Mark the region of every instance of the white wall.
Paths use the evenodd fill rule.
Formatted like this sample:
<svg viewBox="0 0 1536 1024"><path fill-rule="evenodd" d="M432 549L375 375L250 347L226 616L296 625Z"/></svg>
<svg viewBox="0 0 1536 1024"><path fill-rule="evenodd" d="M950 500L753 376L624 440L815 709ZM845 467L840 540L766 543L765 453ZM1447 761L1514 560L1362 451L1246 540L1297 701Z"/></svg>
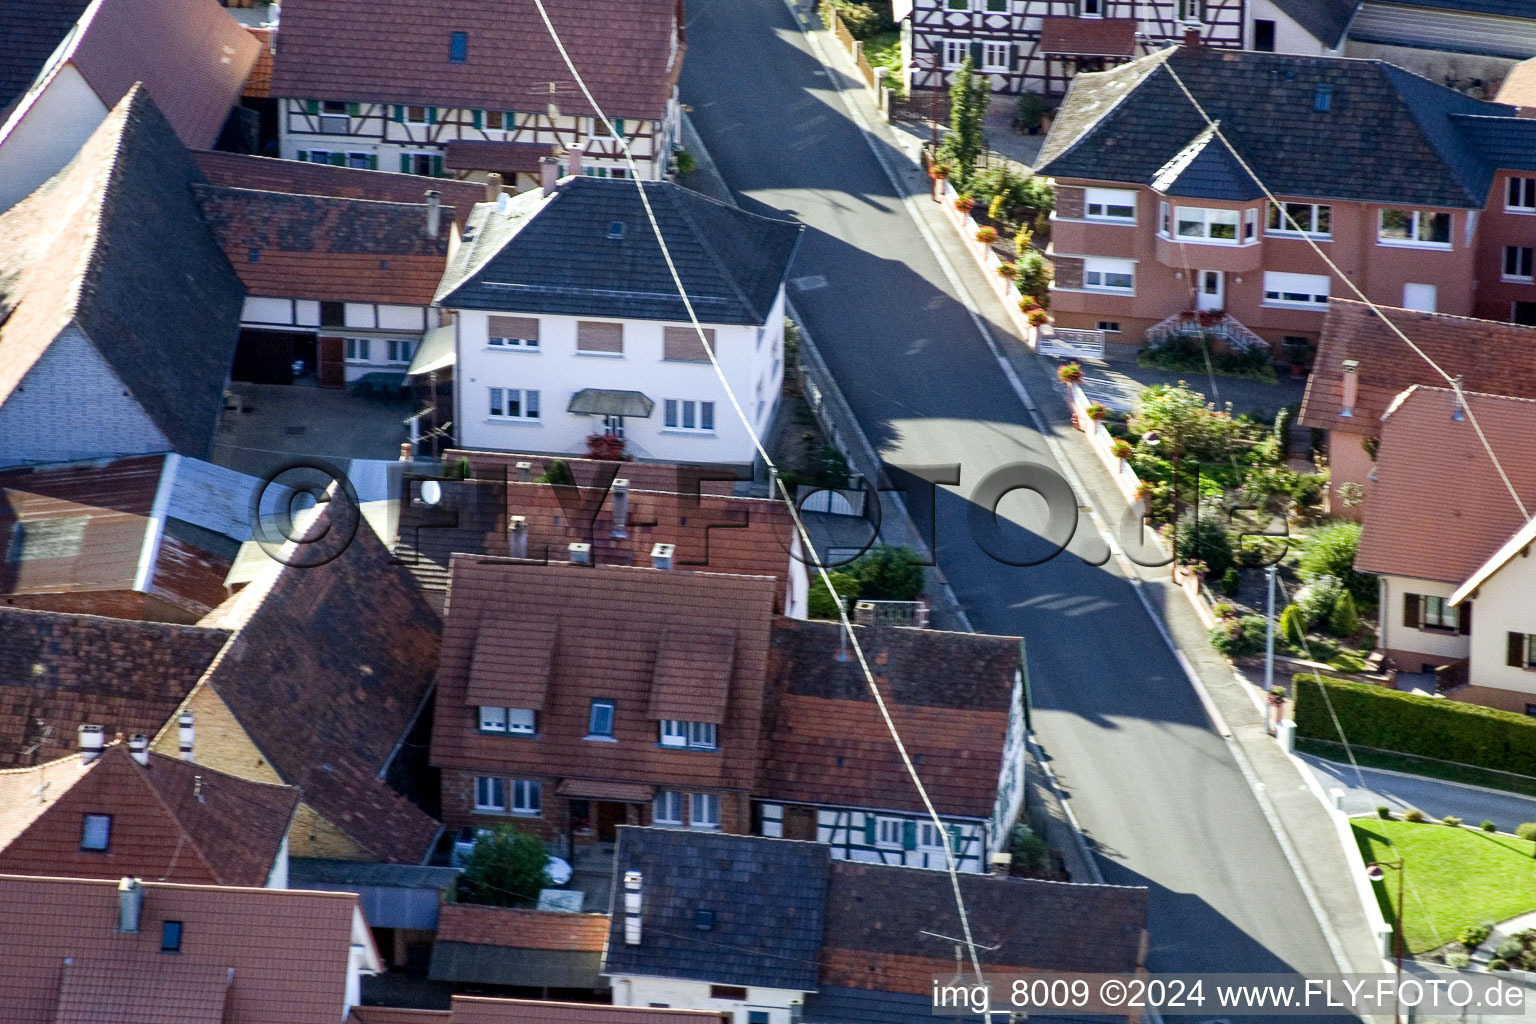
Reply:
<svg viewBox="0 0 1536 1024"><path fill-rule="evenodd" d="M266 882L266 887L277 889L288 889L289 855L289 840L285 833L279 851Z"/></svg>
<svg viewBox="0 0 1536 1024"><path fill-rule="evenodd" d="M1023 673L1016 671L1012 693L1009 721L997 792L994 803L993 821L987 853L1001 852L1006 848L1009 831L1023 810L1025 794L1026 746L1026 731L1023 710Z"/></svg>
<svg viewBox="0 0 1536 1024"><path fill-rule="evenodd" d="M791 1002L803 1002L806 993L794 990L756 987L747 987L747 1000L743 1002L710 998L710 983L666 978L614 975L613 980L613 1005L646 1007L656 1005L674 1008L725 1011L732 1013L735 1024L747 1024L749 1010L767 1011L771 1024L789 1024Z"/></svg>
<svg viewBox="0 0 1536 1024"><path fill-rule="evenodd" d="M1277 7L1272 0L1249 0L1247 23L1245 27L1244 46L1252 48L1254 39L1253 24L1254 20L1268 20L1275 22L1275 52L1292 54L1324 56L1338 54L1339 50L1329 48Z"/></svg>
<svg viewBox="0 0 1536 1024"><path fill-rule="evenodd" d="M784 614L790 618L804 619L808 618L809 569L798 531L791 534L790 555L787 576Z"/></svg>
<svg viewBox="0 0 1536 1024"><path fill-rule="evenodd" d="M1517 554L1478 588L1471 634L1471 660L1468 679L1472 684L1536 694L1536 670L1508 666L1507 661L1507 633L1536 634L1536 558Z"/></svg>
<svg viewBox="0 0 1536 1024"><path fill-rule="evenodd" d="M0 132L0 210L7 209L30 193L65 165L106 116L108 110L73 65L62 65L39 93L18 105Z"/></svg>
<svg viewBox="0 0 1536 1024"><path fill-rule="evenodd" d="M126 394L121 380L78 329L69 325L39 359L0 408L0 466L88 459L168 451L172 445L131 396ZM215 424L209 421L210 445Z"/></svg>
<svg viewBox="0 0 1536 1024"><path fill-rule="evenodd" d="M1382 634L1379 646L1388 650L1413 652L1423 656L1423 662L1447 663L1468 657L1471 637L1442 631L1415 629L1404 625L1404 595L1410 593L1449 598L1457 586L1453 584L1397 576L1381 575L1382 596L1381 613ZM1399 657L1399 671L1418 672L1422 663L1413 663ZM1485 628L1481 620L1482 604L1479 600L1472 624L1473 633Z"/></svg>
<svg viewBox="0 0 1536 1024"><path fill-rule="evenodd" d="M866 820L870 818L893 818L916 823L921 838L921 826L932 821L925 815L897 812L880 812L843 808L817 808L817 841L830 846L830 856L834 859L933 869L947 869L947 860L941 848L919 846L911 851L892 846L869 846L866 842ZM958 820L940 817L946 828L959 828L960 846L956 859L957 871L980 872L985 868L984 855L996 841L989 838L987 825L971 820ZM783 838L784 803L764 802L760 804L760 834L767 837Z"/></svg>
<svg viewBox="0 0 1536 1024"><path fill-rule="evenodd" d="M621 322L602 317L540 316L540 346L535 350L492 348L486 344L489 313L463 309L456 318L457 363L455 377L459 445L472 449L584 454L586 436L602 431L602 417L569 414L566 410L573 395L584 388L640 391L657 403L649 418L625 418L625 430L630 452L639 458L684 463L712 462L744 465L752 462L756 450L710 363L663 361L663 327L687 327L679 322L625 320L623 355L579 354L575 351L578 319ZM757 327L714 325L716 355L735 394L760 435L773 415L783 375L782 290L759 344ZM494 419L487 414L489 387L536 389L540 391L540 420L533 422ZM665 398L715 402L713 434L669 432L663 426ZM759 413L755 396L761 383L765 403Z"/></svg>

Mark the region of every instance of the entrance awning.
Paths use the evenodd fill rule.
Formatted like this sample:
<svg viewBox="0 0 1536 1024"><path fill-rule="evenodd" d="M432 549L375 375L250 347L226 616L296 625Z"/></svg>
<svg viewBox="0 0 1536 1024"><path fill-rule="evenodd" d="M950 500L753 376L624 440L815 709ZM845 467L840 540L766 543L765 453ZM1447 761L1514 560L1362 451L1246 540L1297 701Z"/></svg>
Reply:
<svg viewBox="0 0 1536 1024"><path fill-rule="evenodd" d="M455 365L455 350L454 325L447 324L429 330L424 336L406 373L409 378Z"/></svg>
<svg viewBox="0 0 1536 1024"><path fill-rule="evenodd" d="M575 414L620 416L646 418L652 413L656 402L638 391L612 390L589 388L578 392L572 397L567 412Z"/></svg>
<svg viewBox="0 0 1536 1024"><path fill-rule="evenodd" d="M567 779L562 780L557 786L557 794L561 796L628 803L649 803L653 801L656 787L643 784L604 780Z"/></svg>
<svg viewBox="0 0 1536 1024"><path fill-rule="evenodd" d="M1042 19L1039 41L1040 52L1053 56L1129 58L1135 54L1137 21L1133 19L1083 19L1072 17L1048 17Z"/></svg>

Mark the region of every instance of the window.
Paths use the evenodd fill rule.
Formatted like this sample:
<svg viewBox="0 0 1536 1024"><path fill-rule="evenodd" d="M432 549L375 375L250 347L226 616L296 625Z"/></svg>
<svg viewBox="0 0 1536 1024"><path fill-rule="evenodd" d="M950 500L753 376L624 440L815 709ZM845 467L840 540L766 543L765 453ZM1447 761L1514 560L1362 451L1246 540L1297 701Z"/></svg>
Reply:
<svg viewBox="0 0 1536 1024"><path fill-rule="evenodd" d="M1256 236L1256 225L1257 211L1251 208L1244 211L1243 216L1243 223L1244 225L1243 236L1244 243L1254 240Z"/></svg>
<svg viewBox="0 0 1536 1024"><path fill-rule="evenodd" d="M1092 18L1101 18L1103 15L1103 0L1080 0L1078 8L1078 14L1081 17Z"/></svg>
<svg viewBox="0 0 1536 1024"><path fill-rule="evenodd" d="M513 780L513 800L512 811L516 814L532 816L538 816L542 814L541 797L541 783L533 780Z"/></svg>
<svg viewBox="0 0 1536 1024"><path fill-rule="evenodd" d="M1510 212L1536 213L1536 178L1512 177L1507 181L1507 187L1505 208Z"/></svg>
<svg viewBox="0 0 1536 1024"><path fill-rule="evenodd" d="M675 791L658 792L653 802L653 825L671 825L678 826L683 825L682 794Z"/></svg>
<svg viewBox="0 0 1536 1024"><path fill-rule="evenodd" d="M615 703L610 700L593 700L590 707L589 720L588 738L612 738L613 734L615 711Z"/></svg>
<svg viewBox="0 0 1536 1024"><path fill-rule="evenodd" d="M489 388L489 415L494 418L534 421L540 418L539 390L533 389L499 388Z"/></svg>
<svg viewBox="0 0 1536 1024"><path fill-rule="evenodd" d="M457 31L451 34L450 40L449 61L455 63L465 63L467 59L467 32Z"/></svg>
<svg viewBox="0 0 1536 1024"><path fill-rule="evenodd" d="M993 13L1006 13L1009 9L1009 0L985 0L985 11Z"/></svg>
<svg viewBox="0 0 1536 1024"><path fill-rule="evenodd" d="M483 113L483 123L487 129L496 130L510 129L514 126L511 119L506 112L498 110L488 110Z"/></svg>
<svg viewBox="0 0 1536 1024"><path fill-rule="evenodd" d="M528 709L482 706L479 709L479 727L481 732L507 733L525 735L533 735L536 731L536 711Z"/></svg>
<svg viewBox="0 0 1536 1024"><path fill-rule="evenodd" d="M1264 276L1264 304L1271 306L1303 307L1323 309L1327 306L1330 288L1330 277L1326 275L1312 275L1265 271Z"/></svg>
<svg viewBox="0 0 1536 1024"><path fill-rule="evenodd" d="M85 851L98 852L107 851L109 844L112 818L109 814L83 814L80 848Z"/></svg>
<svg viewBox="0 0 1536 1024"><path fill-rule="evenodd" d="M506 732L506 707L480 706L479 711L479 730L483 732Z"/></svg>
<svg viewBox="0 0 1536 1024"><path fill-rule="evenodd" d="M162 930L162 936L161 951L171 953L180 952L183 927L183 921L163 921Z"/></svg>
<svg viewBox="0 0 1536 1024"><path fill-rule="evenodd" d="M349 111L349 104L343 101L324 101L319 105L320 109L319 125L321 133L330 134L348 134L350 129Z"/></svg>
<svg viewBox="0 0 1536 1024"><path fill-rule="evenodd" d="M1449 605L1446 598L1428 595L1423 595L1421 618L1421 628L1430 629L1458 629L1460 624L1460 613L1458 608Z"/></svg>
<svg viewBox="0 0 1536 1024"><path fill-rule="evenodd" d="M1208 208L1190 208L1180 207L1176 209L1175 226L1175 237L1182 240L1194 240L1224 244L1236 244L1238 236L1239 211Z"/></svg>
<svg viewBox="0 0 1536 1024"><path fill-rule="evenodd" d="M747 1024L770 1024L771 1020L771 1016L769 1012L764 1010L749 1010Z"/></svg>
<svg viewBox="0 0 1536 1024"><path fill-rule="evenodd" d="M391 339L386 342L388 361L398 363L410 363L413 350L413 342L406 340Z"/></svg>
<svg viewBox="0 0 1536 1024"><path fill-rule="evenodd" d="M577 353L623 354L623 325L618 323L578 321L577 328Z"/></svg>
<svg viewBox="0 0 1536 1024"><path fill-rule="evenodd" d="M422 176L437 176L437 170L442 157L429 154L402 154L402 172Z"/></svg>
<svg viewBox="0 0 1536 1024"><path fill-rule="evenodd" d="M356 169L376 169L376 159L372 154L359 152L349 152L347 155L347 166Z"/></svg>
<svg viewBox="0 0 1536 1024"><path fill-rule="evenodd" d="M946 39L943 43L943 69L950 70L959 68L970 52L970 44L968 40ZM963 10L968 9L968 5L958 8ZM960 0L964 4L966 0Z"/></svg>
<svg viewBox="0 0 1536 1024"><path fill-rule="evenodd" d="M1530 670L1536 670L1536 635L1516 632L1507 632L1507 664L1511 667L1517 667Z"/></svg>
<svg viewBox="0 0 1536 1024"><path fill-rule="evenodd" d="M424 124L428 123L427 107L422 106L407 106L405 109L405 123Z"/></svg>
<svg viewBox="0 0 1536 1024"><path fill-rule="evenodd" d="M948 831L942 831L930 822L920 823L918 846L923 849L934 850L944 850L949 835Z"/></svg>
<svg viewBox="0 0 1536 1024"><path fill-rule="evenodd" d="M506 808L504 779L478 776L475 782L475 810L485 812L505 812Z"/></svg>
<svg viewBox="0 0 1536 1024"><path fill-rule="evenodd" d="M711 750L716 749L717 729L715 723L675 720L661 720L659 724L660 746Z"/></svg>
<svg viewBox="0 0 1536 1024"><path fill-rule="evenodd" d="M322 326L343 326L345 322L345 303L338 301L328 301L324 300L320 302L320 322Z"/></svg>
<svg viewBox="0 0 1536 1024"><path fill-rule="evenodd" d="M946 8L950 10L967 11L970 9L970 0L946 0Z"/></svg>
<svg viewBox="0 0 1536 1024"><path fill-rule="evenodd" d="M1266 19L1255 19L1253 23L1253 42L1252 49L1261 52L1275 52L1276 21Z"/></svg>
<svg viewBox="0 0 1536 1024"><path fill-rule="evenodd" d="M1196 22L1203 21L1205 16L1205 5L1204 0L1178 0L1177 4L1178 20L1182 22Z"/></svg>
<svg viewBox="0 0 1536 1024"><path fill-rule="evenodd" d="M664 404L664 429L680 431L714 432L714 402L704 401L665 399Z"/></svg>
<svg viewBox="0 0 1536 1024"><path fill-rule="evenodd" d="M1085 257L1083 279L1085 289L1090 290L1131 293L1134 289L1135 261L1095 257Z"/></svg>
<svg viewBox="0 0 1536 1024"><path fill-rule="evenodd" d="M709 362L709 356L705 346L709 345L709 350L715 350L715 330L707 328L703 329L705 341L701 342L695 329L691 327L665 327L663 339L663 359L670 361L684 361Z"/></svg>
<svg viewBox="0 0 1536 1024"><path fill-rule="evenodd" d="M714 829L719 827L720 819L720 801L718 795L702 793L690 794L690 827L701 829Z"/></svg>
<svg viewBox="0 0 1536 1024"><path fill-rule="evenodd" d="M1098 321L1095 329L1108 333L1121 333L1121 323L1114 321Z"/></svg>
<svg viewBox="0 0 1536 1024"><path fill-rule="evenodd" d="M1450 213L1388 208L1380 210L1379 219L1378 240L1380 244L1451 248L1451 217Z"/></svg>
<svg viewBox="0 0 1536 1024"><path fill-rule="evenodd" d="M540 323L537 318L490 316L488 320L488 345L495 347L537 349L539 345L539 333Z"/></svg>
<svg viewBox="0 0 1536 1024"><path fill-rule="evenodd" d="M350 362L368 362L370 358L370 340L365 338L345 338L345 359Z"/></svg>
<svg viewBox="0 0 1536 1024"><path fill-rule="evenodd" d="M1333 89L1333 85L1320 83L1315 86L1314 93L1313 108L1315 112L1329 112L1331 108Z"/></svg>
<svg viewBox="0 0 1536 1024"><path fill-rule="evenodd" d="M710 985L710 998L727 1001L745 1001L748 997L747 989L743 987L719 985Z"/></svg>
<svg viewBox="0 0 1536 1024"><path fill-rule="evenodd" d="M1322 238L1331 237L1331 206L1324 204L1286 203L1282 204L1270 204L1268 209L1267 232L1277 234L1299 235L1303 233Z"/></svg>
<svg viewBox="0 0 1536 1024"><path fill-rule="evenodd" d="M1168 202L1164 201L1160 203L1160 230L1162 234L1166 236L1171 234L1171 208Z"/></svg>
<svg viewBox="0 0 1536 1024"><path fill-rule="evenodd" d="M880 817L876 819L875 840L877 846L888 848L901 848L904 822L900 819Z"/></svg>
<svg viewBox="0 0 1536 1024"><path fill-rule="evenodd" d="M1533 278L1533 249L1529 247L1504 246L1503 279L1508 281L1531 282Z"/></svg>
<svg viewBox="0 0 1536 1024"><path fill-rule="evenodd" d="M347 104L342 101L323 101L321 105L321 112L325 114L347 114Z"/></svg>
<svg viewBox="0 0 1536 1024"><path fill-rule="evenodd" d="M1131 223L1135 222L1137 194L1134 190L1128 190L1097 188L1085 188L1085 215L1088 219L1116 221Z"/></svg>
<svg viewBox="0 0 1536 1024"><path fill-rule="evenodd" d="M1005 42L984 42L982 46L982 56L980 70L991 72L1007 72L1012 70L1012 44ZM1007 0L995 0L1003 4L1005 9ZM991 4L994 0L989 0L988 9L993 9Z"/></svg>

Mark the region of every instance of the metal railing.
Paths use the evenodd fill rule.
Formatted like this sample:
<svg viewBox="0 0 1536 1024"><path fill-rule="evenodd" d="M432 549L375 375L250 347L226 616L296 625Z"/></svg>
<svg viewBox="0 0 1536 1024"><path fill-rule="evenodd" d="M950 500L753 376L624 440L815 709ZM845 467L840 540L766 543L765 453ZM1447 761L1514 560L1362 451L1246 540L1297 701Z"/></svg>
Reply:
<svg viewBox="0 0 1536 1024"><path fill-rule="evenodd" d="M1254 348L1270 349L1270 343L1227 313L1221 312L1220 317L1203 323L1198 312L1181 311L1166 318L1146 331L1145 340L1149 346L1173 336L1186 337L1204 336L1227 341L1234 349L1243 350Z"/></svg>
<svg viewBox="0 0 1536 1024"><path fill-rule="evenodd" d="M929 621L929 607L926 601L858 600L854 607L854 622L860 625L904 626L927 628Z"/></svg>

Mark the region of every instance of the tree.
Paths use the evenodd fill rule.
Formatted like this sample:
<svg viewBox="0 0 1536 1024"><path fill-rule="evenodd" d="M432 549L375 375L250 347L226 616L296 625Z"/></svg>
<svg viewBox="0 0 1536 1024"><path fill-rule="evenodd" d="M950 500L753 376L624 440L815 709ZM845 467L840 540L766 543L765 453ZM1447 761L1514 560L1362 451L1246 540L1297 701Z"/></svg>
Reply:
<svg viewBox="0 0 1536 1024"><path fill-rule="evenodd" d="M1343 590L1336 599L1328 620L1329 631L1338 637L1345 638L1353 637L1359 630L1359 619L1355 603L1349 590Z"/></svg>
<svg viewBox="0 0 1536 1024"><path fill-rule="evenodd" d="M811 619L839 619L838 603L833 598L819 572L813 574L808 600L808 614ZM852 603L859 596L860 590L859 580L843 572L829 572L830 579L845 610L851 609Z"/></svg>
<svg viewBox="0 0 1536 1024"><path fill-rule="evenodd" d="M1181 382L1177 385L1157 385L1147 388L1140 397L1140 407L1129 423L1132 429L1143 435L1156 431L1160 438L1157 456L1172 460L1176 451L1181 458L1214 461L1226 459L1231 441L1238 427L1230 416L1207 403L1203 395L1190 389Z"/></svg>
<svg viewBox="0 0 1536 1024"><path fill-rule="evenodd" d="M873 549L849 565L843 572L854 577L859 582L859 597L871 600L913 601L921 593L925 584L925 569L912 549L902 546L881 546Z"/></svg>
<svg viewBox="0 0 1536 1024"><path fill-rule="evenodd" d="M1357 605L1375 606L1377 598L1377 581L1374 575L1353 569L1362 529L1358 523L1340 522L1325 527L1312 536L1298 564L1298 573L1305 581L1314 581L1324 576L1332 576L1340 580L1353 597Z"/></svg>
<svg viewBox="0 0 1536 1024"><path fill-rule="evenodd" d="M546 867L548 858L543 843L538 837L520 830L508 823L501 823L479 834L472 851L466 859L464 873L457 881L457 895L460 902L500 906L513 906L536 901L540 890L550 885Z"/></svg>
<svg viewBox="0 0 1536 1024"><path fill-rule="evenodd" d="M535 478L535 482L558 485L575 486L575 480L569 465L564 459L555 459L546 465L545 471Z"/></svg>
<svg viewBox="0 0 1536 1024"><path fill-rule="evenodd" d="M976 75L971 57L967 56L953 76L950 92L951 104L951 126L941 146L941 152L953 168L957 188L961 188L970 178L984 147L983 126L990 100L990 88L988 79Z"/></svg>

